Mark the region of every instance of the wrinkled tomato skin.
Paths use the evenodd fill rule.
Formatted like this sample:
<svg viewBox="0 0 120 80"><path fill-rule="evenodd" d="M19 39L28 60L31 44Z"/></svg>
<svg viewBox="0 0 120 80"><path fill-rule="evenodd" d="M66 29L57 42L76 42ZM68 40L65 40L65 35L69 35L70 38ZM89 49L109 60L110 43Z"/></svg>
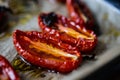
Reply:
<svg viewBox="0 0 120 80"><path fill-rule="evenodd" d="M90 10L82 0L66 0L66 4L69 16L70 16L70 18L80 25L83 25L87 28L85 29L93 30L98 37L101 33L100 29L91 11ZM82 16L84 15L86 17L87 21L84 20Z"/></svg>
<svg viewBox="0 0 120 80"><path fill-rule="evenodd" d="M71 19L79 23L79 21L81 26L81 24L84 25L85 23L83 19L80 15L78 11L78 8L74 7L76 6L75 1L76 0L66 0L66 2L68 13ZM78 7L78 6L77 5L77 7ZM80 21L81 21L81 22L80 23Z"/></svg>
<svg viewBox="0 0 120 80"><path fill-rule="evenodd" d="M76 21L77 21L77 19L83 20L86 25L87 26L93 27L91 26L93 26L95 21L91 12L85 4L84 2L83 4L83 2L79 0L80 1L76 0L67 0L66 4L68 9L68 14L69 12L70 17ZM88 20L87 22L84 21L82 17L83 16L79 16L82 14L84 14ZM79 12L79 10L81 10L81 14Z"/></svg>
<svg viewBox="0 0 120 80"><path fill-rule="evenodd" d="M4 59L4 57L0 55L0 80L20 80L19 76L18 75L10 64L6 59L5 57Z"/></svg>
<svg viewBox="0 0 120 80"><path fill-rule="evenodd" d="M97 43L97 38L93 31L92 30L88 30L82 25L77 24L77 23L72 20L66 18L66 17L60 15L56 15L58 16L58 22L56 23L60 24L64 25L63 26L71 28L79 32L80 31L82 30L83 32L84 30L91 35L95 36L94 37L94 39L92 40L80 38L77 39L70 36L66 34L61 33L59 30L60 29L54 29L49 26L48 26L45 24L44 23L41 17L43 15L48 15L44 13L40 15L39 15L38 19L38 23L43 32L47 34L56 34L61 35L57 37L61 39L60 40L72 45L72 46L76 46L80 52L81 52L81 51L86 53L87 51L88 53L94 49Z"/></svg>
<svg viewBox="0 0 120 80"><path fill-rule="evenodd" d="M53 57L45 56L44 53L39 53L30 49L28 46L30 45L30 42L29 41L25 41L23 38L22 40L20 36L24 37L24 36L29 38L34 41L39 41L47 43L50 41L53 41L51 40L50 40L43 35L44 34L39 32L33 31L29 32L25 32L17 30L13 33L13 39L15 47L18 52L19 56L20 55L26 60L34 65L45 68L57 71L61 73L68 73L77 68L80 64L82 60L82 58L80 54L77 50L74 49L74 51L69 49L69 52L71 52L71 54L76 54L74 55L78 56L78 59L74 60L70 60L66 59L62 60L61 58L56 59ZM58 45L55 45L56 47L68 52L68 50L64 49ZM49 43L53 44L52 42ZM62 44L64 44L63 42Z"/></svg>

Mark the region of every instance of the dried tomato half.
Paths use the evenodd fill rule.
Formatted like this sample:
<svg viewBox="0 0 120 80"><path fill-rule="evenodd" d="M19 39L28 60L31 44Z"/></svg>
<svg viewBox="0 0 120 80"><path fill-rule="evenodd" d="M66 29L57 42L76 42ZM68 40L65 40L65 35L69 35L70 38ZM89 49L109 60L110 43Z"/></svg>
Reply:
<svg viewBox="0 0 120 80"><path fill-rule="evenodd" d="M40 32L33 31L25 32L18 30L16 30L13 34L13 38L15 47L19 54L20 55L26 60L31 63L37 66L39 66L45 68L54 70L62 73L66 73L70 72L78 67L78 66L81 62L81 58L82 60L80 53L76 50L78 49L76 49L71 46L72 45L66 44L55 38L54 39L54 35L49 34L45 34Z"/></svg>
<svg viewBox="0 0 120 80"><path fill-rule="evenodd" d="M60 40L73 46L77 47L79 50L80 51L84 52L88 52L94 49L95 46L97 42L97 40L96 36L93 31L88 30L83 26L81 26L72 20L69 19L65 17L60 15L56 15L56 14L52 12L53 13L44 14L46 13L40 14L40 16L38 18L39 24L43 32L47 34L47 33L50 34L57 34L61 36L57 37L61 39Z"/></svg>
<svg viewBox="0 0 120 80"><path fill-rule="evenodd" d="M5 57L4 59L4 57L0 55L0 80L20 80L19 76L18 75L14 70L13 68L8 61L8 59L7 61Z"/></svg>
<svg viewBox="0 0 120 80"><path fill-rule="evenodd" d="M98 26L96 21L91 11L90 10L82 0L66 0L66 4L68 9L68 12L70 16L70 18L81 25L85 25L86 28L92 30L98 35L100 35L100 31L99 26Z"/></svg>

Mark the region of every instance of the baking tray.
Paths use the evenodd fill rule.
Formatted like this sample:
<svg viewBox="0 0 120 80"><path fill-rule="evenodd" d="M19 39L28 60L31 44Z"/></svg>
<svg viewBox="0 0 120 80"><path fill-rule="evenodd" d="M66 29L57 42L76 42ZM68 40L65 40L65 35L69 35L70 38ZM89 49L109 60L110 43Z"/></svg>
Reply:
<svg viewBox="0 0 120 80"><path fill-rule="evenodd" d="M112 6L108 3L103 0L84 0L85 2L89 7L93 13L100 27L100 29L102 33L103 34L98 37L98 44L96 48L92 53L94 53L96 54L95 59L91 60L86 60L75 70L68 74L62 74L51 71L45 69L37 68L34 66L31 67L31 65L27 63L21 61L22 58L18 55L17 56L17 52L14 47L13 42L12 36L12 32L17 29L25 31L42 31L39 29L38 22L37 18L39 14L39 13L44 12L53 12L53 11L59 14L61 14L67 17L67 10L65 5L55 2L50 2L47 0L39 0L37 4L38 5L31 8L37 7L36 11L33 12L35 12L33 15L32 11L28 10L29 13L31 13L31 14L27 14L27 17L23 16L27 13L23 14L20 14L19 17L23 20L22 23L20 19L17 23L18 24L14 24L14 22L11 22L12 28L11 26L7 33L4 33L0 35L2 36L0 39L0 51L1 55L5 56L11 63L12 64L13 64L18 61L19 62L21 60L20 64L18 64L14 65L14 67L19 74L21 78L21 80L76 80L80 79L79 80L84 78L91 74L93 72L99 69L106 64L114 59L118 56L120 55L120 29L119 25L120 21L120 12L116 8ZM24 20L23 18L27 19L27 21L23 22ZM16 17L15 17L11 20L16 20ZM27 67L27 69L23 69L26 67ZM35 3L30 3L33 4Z"/></svg>

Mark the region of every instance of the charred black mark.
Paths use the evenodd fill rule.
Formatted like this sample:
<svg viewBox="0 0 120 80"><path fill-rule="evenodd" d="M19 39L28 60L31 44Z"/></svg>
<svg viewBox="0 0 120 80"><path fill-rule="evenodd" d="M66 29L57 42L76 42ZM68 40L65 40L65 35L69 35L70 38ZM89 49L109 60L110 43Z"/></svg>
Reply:
<svg viewBox="0 0 120 80"><path fill-rule="evenodd" d="M44 24L45 24L50 27L52 27L52 26L56 21L57 23L57 15L53 12L50 13L46 15L42 15L41 17L43 20Z"/></svg>

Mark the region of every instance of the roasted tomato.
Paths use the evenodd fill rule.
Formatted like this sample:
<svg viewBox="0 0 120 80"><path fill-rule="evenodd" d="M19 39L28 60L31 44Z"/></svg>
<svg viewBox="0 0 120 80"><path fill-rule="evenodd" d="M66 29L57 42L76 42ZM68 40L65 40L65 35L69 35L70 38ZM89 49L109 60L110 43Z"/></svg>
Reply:
<svg viewBox="0 0 120 80"><path fill-rule="evenodd" d="M46 34L39 32L33 31L25 32L17 30L13 33L13 38L15 47L19 54L20 55L26 60L31 63L37 66L39 66L45 68L54 70L62 73L66 73L70 72L78 67L78 66L81 62L81 58L82 59L80 54L77 50L77 49L68 44L62 42L58 39L54 37L56 36L50 34Z"/></svg>
<svg viewBox="0 0 120 80"><path fill-rule="evenodd" d="M8 20L8 12L12 13L11 9L9 8L3 7L5 6L0 6L0 33L4 32L7 28Z"/></svg>
<svg viewBox="0 0 120 80"><path fill-rule="evenodd" d="M90 10L85 4L82 0L66 0L66 4L68 9L68 12L72 20L73 20L77 23L82 24L80 25L85 25L86 28L90 30L92 30L98 35L100 35L100 31L99 26L98 26L96 21L91 11Z"/></svg>
<svg viewBox="0 0 120 80"><path fill-rule="evenodd" d="M19 76L18 75L14 70L12 66L10 64L6 59L5 57L4 59L4 57L0 55L0 80L20 80Z"/></svg>
<svg viewBox="0 0 120 80"><path fill-rule="evenodd" d="M81 24L81 26L72 20L70 20L65 17L60 15L56 15L56 14L52 12L53 13L44 14L44 13L39 16L38 18L39 24L43 32L47 34L47 33L50 34L59 34L60 40L66 43L70 44L75 47L77 47L79 51L84 52L88 52L94 49L95 46L97 42L97 40L96 36L93 31L88 30L83 26Z"/></svg>

